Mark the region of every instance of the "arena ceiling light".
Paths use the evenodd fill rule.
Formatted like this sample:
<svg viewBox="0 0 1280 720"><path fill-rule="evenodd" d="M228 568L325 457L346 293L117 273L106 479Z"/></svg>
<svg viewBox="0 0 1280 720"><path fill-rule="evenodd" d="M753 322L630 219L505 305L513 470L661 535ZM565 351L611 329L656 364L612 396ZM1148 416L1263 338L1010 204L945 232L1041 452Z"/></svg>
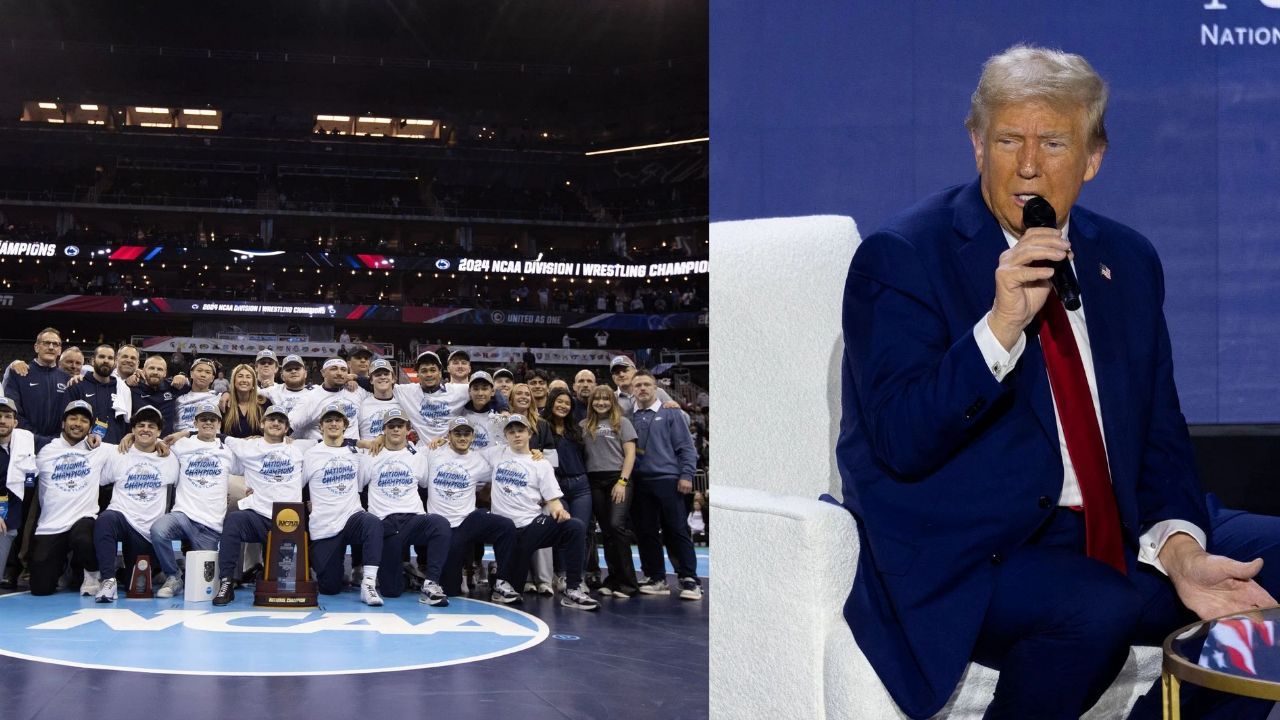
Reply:
<svg viewBox="0 0 1280 720"><path fill-rule="evenodd" d="M600 155L624 152L657 148L696 143L708 142L710 137L704 137L690 139L648 144L619 148L586 152L584 155L589 156Z"/></svg>
<svg viewBox="0 0 1280 720"><path fill-rule="evenodd" d="M360 117L356 122L363 123L388 124L392 122L391 118L375 117Z"/></svg>
<svg viewBox="0 0 1280 720"><path fill-rule="evenodd" d="M170 114L171 110L167 108L157 107L149 107L140 106L132 108L134 112L146 114Z"/></svg>
<svg viewBox="0 0 1280 720"><path fill-rule="evenodd" d="M54 110L58 109L57 103L45 102L39 102L37 106L41 109L47 109Z"/></svg>

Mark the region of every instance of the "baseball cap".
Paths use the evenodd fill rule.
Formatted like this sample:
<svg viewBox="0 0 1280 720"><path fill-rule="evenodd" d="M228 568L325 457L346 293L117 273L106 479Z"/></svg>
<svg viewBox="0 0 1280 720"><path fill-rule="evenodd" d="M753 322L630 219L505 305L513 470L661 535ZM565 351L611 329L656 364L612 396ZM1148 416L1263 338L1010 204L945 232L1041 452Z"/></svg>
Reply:
<svg viewBox="0 0 1280 720"><path fill-rule="evenodd" d="M79 412L85 414L91 419L94 417L93 408L87 401L81 400L74 400L67 404L62 415L64 417L74 412Z"/></svg>
<svg viewBox="0 0 1280 720"><path fill-rule="evenodd" d="M271 405L266 411L263 416L264 418L274 415L279 415L283 417L288 425L288 411L283 407L276 405Z"/></svg>
<svg viewBox="0 0 1280 720"><path fill-rule="evenodd" d="M449 431L459 427L465 427L474 429L474 426L469 419L463 416L455 417L450 420L448 426Z"/></svg>
<svg viewBox="0 0 1280 720"><path fill-rule="evenodd" d="M513 414L508 417L503 426L504 430L508 427L514 424L519 424L528 428L529 424L525 416L518 414Z"/></svg>
<svg viewBox="0 0 1280 720"><path fill-rule="evenodd" d="M451 362L456 358L460 358L465 360L470 361L470 357L468 352L462 349L452 350L448 356L448 360Z"/></svg>
<svg viewBox="0 0 1280 720"><path fill-rule="evenodd" d="M302 358L298 355L294 354L290 354L283 359L282 367L288 367L291 365L296 364L305 367L305 364Z"/></svg>
<svg viewBox="0 0 1280 720"><path fill-rule="evenodd" d="M332 367L337 367L339 366L346 369L347 365L346 361L340 358L331 358L323 362L322 369L328 369Z"/></svg>
<svg viewBox="0 0 1280 720"><path fill-rule="evenodd" d="M0 396L0 408L4 408L10 410L16 414L18 412L16 404L10 399L4 396Z"/></svg>
<svg viewBox="0 0 1280 720"><path fill-rule="evenodd" d="M378 359L373 361L371 365L370 374L380 370L386 370L393 373L395 372L391 363L387 360L383 358Z"/></svg>
<svg viewBox="0 0 1280 720"><path fill-rule="evenodd" d="M217 404L210 402L202 402L197 404L196 408L195 417L198 418L203 415L211 414L221 418L222 414Z"/></svg>
<svg viewBox="0 0 1280 720"><path fill-rule="evenodd" d="M408 416L398 407L393 407L383 412L383 422L384 428L388 422L397 421L408 422Z"/></svg>
<svg viewBox="0 0 1280 720"><path fill-rule="evenodd" d="M495 370L492 376L495 379L500 376L504 376L514 380L514 376L512 372L506 368L500 368Z"/></svg>
<svg viewBox="0 0 1280 720"><path fill-rule="evenodd" d="M207 358L196 358L190 366L193 371L197 365L204 364L208 364L215 373L216 375L218 364L214 361Z"/></svg>
<svg viewBox="0 0 1280 720"><path fill-rule="evenodd" d="M346 419L346 415L345 411L341 405L335 402L326 404L321 415L321 419L322 419L332 414L337 414L343 417L344 421Z"/></svg>
<svg viewBox="0 0 1280 720"><path fill-rule="evenodd" d="M635 362L629 357L624 355L620 355L612 358L610 362L610 367L611 371L614 367L621 366L636 367Z"/></svg>
<svg viewBox="0 0 1280 720"><path fill-rule="evenodd" d="M476 371L470 376L469 385L479 382L484 382L493 385L493 377L488 373L484 371Z"/></svg>
<svg viewBox="0 0 1280 720"><path fill-rule="evenodd" d="M365 346L361 345L357 345L351 349L350 354L353 357L361 355L366 355L372 358L375 354L372 350Z"/></svg>
<svg viewBox="0 0 1280 720"><path fill-rule="evenodd" d="M163 425L163 414L154 406L150 405L146 405L134 411L130 421L131 426L136 424L140 421L146 419L152 419L159 425Z"/></svg>
<svg viewBox="0 0 1280 720"><path fill-rule="evenodd" d="M259 362L265 359L268 359L274 362L279 361L273 350L269 349L263 349L257 353L255 362Z"/></svg>
<svg viewBox="0 0 1280 720"><path fill-rule="evenodd" d="M427 350L419 354L415 360L415 369L420 366L425 362L432 363L438 367L442 366L439 356L435 352Z"/></svg>

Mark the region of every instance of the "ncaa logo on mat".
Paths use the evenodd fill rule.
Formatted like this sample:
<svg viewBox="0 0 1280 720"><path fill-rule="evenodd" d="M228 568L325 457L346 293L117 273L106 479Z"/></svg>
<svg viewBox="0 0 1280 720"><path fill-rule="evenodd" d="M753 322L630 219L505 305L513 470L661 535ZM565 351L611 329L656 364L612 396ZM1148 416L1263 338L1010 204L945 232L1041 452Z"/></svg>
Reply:
<svg viewBox="0 0 1280 720"><path fill-rule="evenodd" d="M16 658L77 667L172 674L219 675L311 675L354 674L417 669L473 662L529 649L549 637L548 626L538 618L504 606L452 597L447 608L421 606L414 592L390 599L382 609L361 605L355 592L321 597L322 609L309 612L252 607L252 589L246 589L226 608L215 608L207 603L184 603L180 600L124 600L105 606L67 592L39 598L25 593L0 596L0 654Z"/></svg>

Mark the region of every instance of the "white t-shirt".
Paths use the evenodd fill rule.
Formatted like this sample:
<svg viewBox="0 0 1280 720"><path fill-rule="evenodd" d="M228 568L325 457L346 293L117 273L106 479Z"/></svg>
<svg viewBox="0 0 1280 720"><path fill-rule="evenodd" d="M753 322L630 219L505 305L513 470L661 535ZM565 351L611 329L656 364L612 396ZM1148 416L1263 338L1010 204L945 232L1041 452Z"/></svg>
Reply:
<svg viewBox="0 0 1280 720"><path fill-rule="evenodd" d="M491 499L493 513L511 519L518 528L526 526L542 513L541 502L559 498L563 495L556 481L553 468L547 460L535 460L529 455L517 455L507 446L491 454L489 460L493 467Z"/></svg>
<svg viewBox="0 0 1280 720"><path fill-rule="evenodd" d="M179 479L176 491L176 499L172 511L184 513L189 519L221 533L226 509L228 479L230 475L241 473L232 450L222 440L216 439L206 442L192 436L179 441L171 447L179 463Z"/></svg>
<svg viewBox="0 0 1280 720"><path fill-rule="evenodd" d="M115 487L108 508L121 513L131 527L149 540L151 525L164 513L167 502L167 486L177 483L179 463L172 453L163 459L155 453L143 453L135 447L123 454L113 451L109 452L100 476L100 484L105 485L115 483Z"/></svg>
<svg viewBox="0 0 1280 720"><path fill-rule="evenodd" d="M464 407L460 415L468 418L472 425L474 433L472 446L473 450L485 451L497 444L505 445L505 436L499 444L497 438L503 435L503 425L507 418L496 411L475 412Z"/></svg>
<svg viewBox="0 0 1280 720"><path fill-rule="evenodd" d="M314 386L306 384L296 390L288 389L284 383L278 383L264 391L260 390L259 394L268 397L272 405L281 407L287 412L291 412Z"/></svg>
<svg viewBox="0 0 1280 720"><path fill-rule="evenodd" d="M302 494L303 453L316 443L311 440L295 440L290 443L283 442L269 443L265 438L241 439L227 437L225 442L235 455L238 465L244 476L247 489L252 489L253 493L239 501L240 509L252 510L267 518L271 518L273 502L301 502Z"/></svg>
<svg viewBox="0 0 1280 720"><path fill-rule="evenodd" d="M329 390L321 386L316 386L306 393L294 408L288 413L293 438L303 438L320 441L322 435L319 422L326 406L334 402L340 406L347 418L348 425L343 437L358 441L360 429L360 406L367 392L361 388L349 392L344 386L336 390Z"/></svg>
<svg viewBox="0 0 1280 720"><path fill-rule="evenodd" d="M108 455L117 453L115 445L105 443L91 451L83 440L73 445L69 444L64 436L60 435L37 453L36 460L39 476L39 494L41 511L35 535L51 535L68 531L75 522L84 517L96 518L98 513L99 477Z"/></svg>
<svg viewBox="0 0 1280 720"><path fill-rule="evenodd" d="M345 444L335 448L320 442L308 450L303 456L303 483L310 487L311 510L308 522L311 540L320 540L336 536L342 531L350 517L362 509L359 498L361 454L354 446Z"/></svg>
<svg viewBox="0 0 1280 720"><path fill-rule="evenodd" d="M468 515L476 509L475 499L477 486L489 482L492 475L492 467L485 453L473 449L464 454L459 454L446 444L432 452L429 458L427 512L445 517L452 527L458 527Z"/></svg>
<svg viewBox="0 0 1280 720"><path fill-rule="evenodd" d="M469 399L468 385L451 383L442 386L430 394L424 393L419 384L401 384L394 386L394 395L418 432L420 444L442 437L447 433L449 419L458 415Z"/></svg>
<svg viewBox="0 0 1280 720"><path fill-rule="evenodd" d="M394 451L384 449L375 456L362 455L361 486L368 486L368 511L382 519L392 514L403 513L421 514L425 511L418 491L418 487L426 487L428 468L428 453L411 445L403 449Z"/></svg>
<svg viewBox="0 0 1280 720"><path fill-rule="evenodd" d="M218 396L211 391L200 392L196 391L191 391L177 397L176 404L176 425L172 431L191 430L194 434L196 409L197 405L202 402L217 402Z"/></svg>
<svg viewBox="0 0 1280 720"><path fill-rule="evenodd" d="M385 415L388 410L401 407L400 402L393 396L387 400L378 399L372 394L368 394L361 403L359 414L360 419L359 430L359 438L365 440L373 439L382 434Z"/></svg>

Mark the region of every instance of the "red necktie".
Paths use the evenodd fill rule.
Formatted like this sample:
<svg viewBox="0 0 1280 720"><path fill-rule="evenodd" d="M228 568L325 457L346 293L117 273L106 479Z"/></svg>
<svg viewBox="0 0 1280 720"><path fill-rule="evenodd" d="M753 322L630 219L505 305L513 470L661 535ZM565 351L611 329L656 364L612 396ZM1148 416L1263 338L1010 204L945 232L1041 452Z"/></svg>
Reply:
<svg viewBox="0 0 1280 720"><path fill-rule="evenodd" d="M1072 331L1067 313L1056 293L1051 292L1040 314L1042 321L1039 334L1052 391L1067 448L1083 498L1085 521L1087 555L1111 566L1125 574L1127 569L1117 507L1108 467L1105 449L1080 353Z"/></svg>

